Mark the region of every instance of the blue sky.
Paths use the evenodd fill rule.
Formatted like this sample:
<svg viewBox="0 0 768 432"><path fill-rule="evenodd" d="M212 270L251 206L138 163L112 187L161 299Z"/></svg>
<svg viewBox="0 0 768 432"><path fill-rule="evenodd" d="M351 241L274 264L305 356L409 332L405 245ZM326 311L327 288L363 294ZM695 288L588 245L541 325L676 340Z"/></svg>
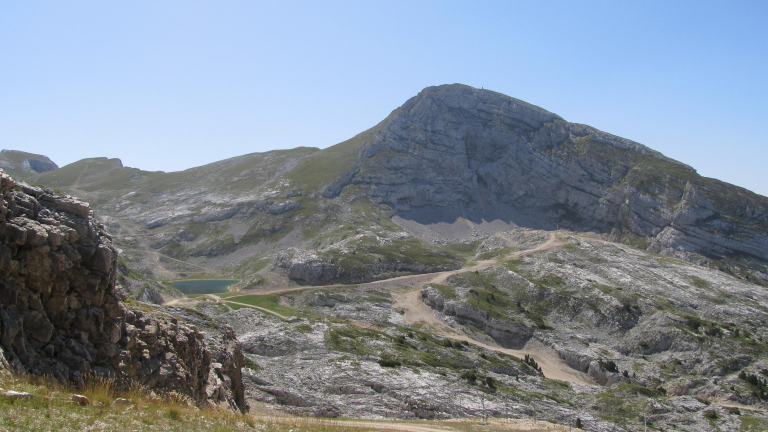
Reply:
<svg viewBox="0 0 768 432"><path fill-rule="evenodd" d="M699 172L768 195L768 6L768 2L605 1L454 2L450 1L250 2L219 1L23 2L0 0L0 147L45 154L61 165L94 156L120 157L125 165L148 170L176 171L247 153L302 146L328 147L369 128L426 86L457 82L493 90L533 103L574 122L583 123L642 143L697 168Z"/></svg>

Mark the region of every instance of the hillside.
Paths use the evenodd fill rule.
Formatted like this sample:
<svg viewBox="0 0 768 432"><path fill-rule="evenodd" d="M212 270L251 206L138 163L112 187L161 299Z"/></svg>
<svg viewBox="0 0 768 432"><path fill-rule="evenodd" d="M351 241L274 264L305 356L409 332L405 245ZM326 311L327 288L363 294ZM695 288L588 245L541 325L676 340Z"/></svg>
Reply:
<svg viewBox="0 0 768 432"><path fill-rule="evenodd" d="M124 259L151 279L212 273L244 279L248 287L272 281L271 268L301 283L366 281L396 274L454 268L467 258L460 247L498 231L519 227L594 232L606 239L718 269L756 283L768 284L768 199L739 187L697 175L694 169L638 143L583 125L571 123L548 111L504 95L461 85L428 87L374 127L349 140L325 149L303 148L246 155L179 172L149 172L123 167L119 160L86 159L46 173L25 173L26 180L71 192L88 200L121 239ZM192 265L156 257L157 253ZM355 251L369 252L367 259Z"/></svg>
<svg viewBox="0 0 768 432"><path fill-rule="evenodd" d="M42 173L60 168L46 156L13 150L2 150L0 153L0 167L7 173L14 176L23 176L27 174Z"/></svg>
<svg viewBox="0 0 768 432"><path fill-rule="evenodd" d="M597 431L635 431L646 421L655 430L764 430L768 425L768 198L708 177L639 143L568 121L544 109L507 96L458 84L426 88L371 129L326 150L306 147L245 155L178 172L148 172L123 166L119 159L91 158L45 172L18 171L27 182L52 189L18 186L27 196L59 196L62 190L88 201L114 248L114 286L136 300L143 335L156 323L192 323L215 342L210 350L230 360L228 374L243 400L227 404L277 410L283 415L384 420L430 421L431 430L459 430L448 419L486 417L540 420ZM178 279L231 278L240 281L229 293L185 296L168 284ZM242 349L242 361L234 361L225 348ZM37 208L19 192L20 208Z"/></svg>
<svg viewBox="0 0 768 432"><path fill-rule="evenodd" d="M115 389L125 392L136 386L161 395L175 393L200 406L223 405L246 411L241 376L243 357L232 329L226 326L209 324L193 318L183 321L154 307L126 302L125 294L116 283L119 252L87 204L67 195L18 183L2 172L0 176L0 325L0 376L13 372L20 375L43 376L57 384L83 386L88 379L108 380Z"/></svg>

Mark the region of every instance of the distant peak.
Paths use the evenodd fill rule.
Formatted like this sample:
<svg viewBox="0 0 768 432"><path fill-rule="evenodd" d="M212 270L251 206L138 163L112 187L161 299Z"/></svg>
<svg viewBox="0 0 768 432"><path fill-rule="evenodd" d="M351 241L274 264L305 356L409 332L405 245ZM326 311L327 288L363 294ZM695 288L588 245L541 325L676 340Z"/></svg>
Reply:
<svg viewBox="0 0 768 432"><path fill-rule="evenodd" d="M58 169L58 165L51 161L47 156L30 153L22 151L3 149L0 153L0 167L9 170L18 170L36 173L40 173Z"/></svg>

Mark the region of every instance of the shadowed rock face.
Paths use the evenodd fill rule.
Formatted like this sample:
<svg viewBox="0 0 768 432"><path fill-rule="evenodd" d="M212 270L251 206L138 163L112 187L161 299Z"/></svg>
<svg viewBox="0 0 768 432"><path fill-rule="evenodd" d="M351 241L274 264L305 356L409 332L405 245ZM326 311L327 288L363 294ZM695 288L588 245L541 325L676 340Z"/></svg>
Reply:
<svg viewBox="0 0 768 432"><path fill-rule="evenodd" d="M768 260L768 199L732 185L701 177L690 167L635 142L606 133L585 125L570 123L550 112L505 95L460 85L446 85L425 89L392 114L390 121L382 125L369 143L362 148L356 166L326 190L326 194L335 195L347 184L359 184L379 203L389 206L398 217L424 224L446 222L442 219L462 217L472 221L499 220L533 228L563 227L583 231L595 230L618 238L628 234L643 238L644 246L668 254L692 252L707 255L745 254ZM430 212L444 215L440 220L421 220Z"/></svg>
<svg viewBox="0 0 768 432"><path fill-rule="evenodd" d="M196 326L184 322L159 309L126 307L121 301L125 297L115 286L118 252L87 204L66 195L17 183L0 171L0 333L0 352L13 368L37 375L46 375L59 380L82 383L85 374L114 378L121 387L134 380L159 393L175 391L189 396L200 404L223 403L235 408L246 409L240 372L244 360L232 329L227 325L210 334L208 340Z"/></svg>
<svg viewBox="0 0 768 432"><path fill-rule="evenodd" d="M58 165L45 156L12 150L2 150L0 153L0 168L12 171L25 171L35 173L41 173L51 171L59 168Z"/></svg>

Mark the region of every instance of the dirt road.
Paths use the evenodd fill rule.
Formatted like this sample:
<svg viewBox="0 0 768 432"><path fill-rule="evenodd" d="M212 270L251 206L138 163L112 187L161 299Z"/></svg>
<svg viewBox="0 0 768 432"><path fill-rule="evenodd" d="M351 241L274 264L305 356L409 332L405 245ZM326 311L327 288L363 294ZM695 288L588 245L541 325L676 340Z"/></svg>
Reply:
<svg viewBox="0 0 768 432"><path fill-rule="evenodd" d="M542 421L510 419L461 419L441 421L430 421L428 425L423 422L418 423L406 421L354 421L307 418L300 419L289 417L274 417L262 416L255 419L268 424L278 424L303 430L310 429L330 428L347 431L359 429L361 431L391 431L414 432L454 432L471 430L500 432L504 431L513 432L535 432L582 431L577 429Z"/></svg>
<svg viewBox="0 0 768 432"><path fill-rule="evenodd" d="M420 300L420 287L428 283L444 283L449 276L465 272L487 269L503 261L558 247L562 244L554 233L550 233L548 240L535 248L514 252L498 259L479 261L473 266L445 272L404 276L357 285L362 288L376 288L389 290L396 302L394 308L404 310L404 318L409 325L423 323L443 337L466 342L488 349L521 358L527 355L532 356L541 367L544 374L547 378L587 385L589 381L586 376L568 367L552 350L542 346L528 346L518 351L477 341L455 330L437 318L431 308ZM256 309L286 319L286 317L267 309L234 301L238 297L248 295L263 295L317 289L326 289L336 287L350 287L355 285L324 285L320 286L306 286L274 289L256 292L245 292L241 295L230 296L225 299L213 294L208 295L211 299ZM177 305L182 299L173 299L165 305Z"/></svg>
<svg viewBox="0 0 768 432"><path fill-rule="evenodd" d="M522 359L526 355L532 356L541 367L545 377L562 381L584 384L590 383L586 377L567 366L552 350L542 346L527 346L520 350L513 350L483 343L475 340L466 335L460 333L443 322L436 317L433 310L420 299L421 293L420 289L421 283L416 286L409 286L407 291L393 292L393 297L396 301L394 307L404 310L404 317L409 326L421 322L443 337L466 342L488 349L517 357ZM444 283L450 275L492 267L501 261L516 258L560 246L561 244L555 234L550 233L549 238L546 242L534 248L511 253L501 259L478 262L477 266L463 268L459 270L439 273L428 283Z"/></svg>

